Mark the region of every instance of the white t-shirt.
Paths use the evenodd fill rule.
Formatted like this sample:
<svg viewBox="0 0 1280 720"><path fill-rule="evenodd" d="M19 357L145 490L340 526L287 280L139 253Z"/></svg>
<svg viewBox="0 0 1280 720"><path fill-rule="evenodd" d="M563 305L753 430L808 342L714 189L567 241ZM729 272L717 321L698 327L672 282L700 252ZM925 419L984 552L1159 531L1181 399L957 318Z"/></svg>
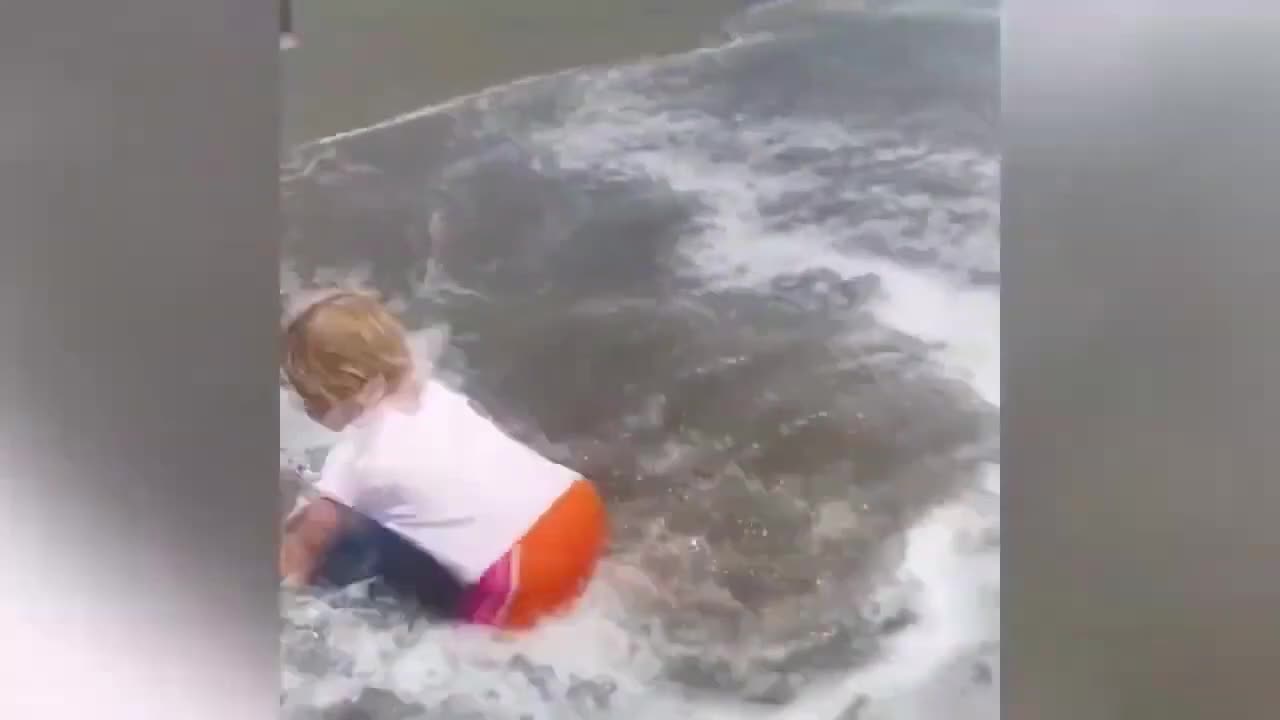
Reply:
<svg viewBox="0 0 1280 720"><path fill-rule="evenodd" d="M474 409L466 397L436 382L425 385L418 410L411 414L396 408L377 406L345 430L327 458L315 487L320 493L358 511L409 540L458 573L463 582L475 582L534 525L544 512L580 477L578 473L549 460L514 439Z"/></svg>

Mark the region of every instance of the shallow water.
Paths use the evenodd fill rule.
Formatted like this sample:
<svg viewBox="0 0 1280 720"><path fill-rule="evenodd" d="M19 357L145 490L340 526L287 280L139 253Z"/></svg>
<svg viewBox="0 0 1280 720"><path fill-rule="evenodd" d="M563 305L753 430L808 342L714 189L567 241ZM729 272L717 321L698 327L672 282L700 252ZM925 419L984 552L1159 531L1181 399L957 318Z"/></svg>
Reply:
<svg viewBox="0 0 1280 720"><path fill-rule="evenodd" d="M295 717L797 717L998 717L999 455L998 24L969 14L867 15L828 1L770 4L731 18L726 45L632 64L568 71L500 87L371 129L299 148L283 169L287 289L338 279L376 286L391 297L415 327L447 326L451 332L438 372L467 391L512 432L599 481L611 502L616 535L609 561L583 607L565 621L513 642L475 631L418 626L358 595L286 597L284 707ZM328 438L285 406L282 454L315 462Z"/></svg>
<svg viewBox="0 0 1280 720"><path fill-rule="evenodd" d="M719 31L722 18L747 4L740 0L630 0L605 4L595 0L469 0L462 2L447 0L294 0L302 46L283 54L284 139L289 144L373 123L392 115L522 77L568 67L687 50Z"/></svg>

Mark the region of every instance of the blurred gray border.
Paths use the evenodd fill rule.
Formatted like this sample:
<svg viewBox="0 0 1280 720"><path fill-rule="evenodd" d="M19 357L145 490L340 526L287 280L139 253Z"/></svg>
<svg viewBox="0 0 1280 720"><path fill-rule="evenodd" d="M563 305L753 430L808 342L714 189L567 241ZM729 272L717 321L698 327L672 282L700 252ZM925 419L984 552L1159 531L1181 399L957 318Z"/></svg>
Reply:
<svg viewBox="0 0 1280 720"><path fill-rule="evenodd" d="M275 339L277 325L278 7L259 0L41 0L3 4L0 16L0 475L0 718L248 719L278 716L278 615L274 560L278 445Z"/></svg>
<svg viewBox="0 0 1280 720"><path fill-rule="evenodd" d="M1003 408L1005 713L1018 720L1280 718L1280 478L1276 461L1280 440L1280 160L1280 53L1274 3L1008 0L1005 31L1005 149L1002 216L1005 403Z"/></svg>
<svg viewBox="0 0 1280 720"><path fill-rule="evenodd" d="M274 568L276 420L275 404L277 7L256 1L139 0L95 3L45 0L0 8L0 321L0 528L0 628L5 672L0 717L274 718L278 672ZM1280 577L1277 573L1280 497L1273 460L1280 419L1280 236L1276 181L1280 95L1273 4L1008 0L1004 204L1006 381L1004 426L1006 713L1016 719L1276 718Z"/></svg>

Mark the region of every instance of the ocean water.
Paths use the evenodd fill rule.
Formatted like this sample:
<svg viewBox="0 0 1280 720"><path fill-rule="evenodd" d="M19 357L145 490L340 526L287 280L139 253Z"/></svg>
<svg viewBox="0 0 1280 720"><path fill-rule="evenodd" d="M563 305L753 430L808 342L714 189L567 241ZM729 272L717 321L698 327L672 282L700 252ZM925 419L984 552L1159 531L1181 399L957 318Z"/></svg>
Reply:
<svg viewBox="0 0 1280 720"><path fill-rule="evenodd" d="M301 46L282 55L283 135L287 144L373 123L392 115L523 76L590 63L603 63L644 54L663 54L685 50L718 33L723 19L743 6L743 0L631 0L608 3L591 0L468 0L464 3L447 0L294 0Z"/></svg>
<svg viewBox="0 0 1280 720"><path fill-rule="evenodd" d="M567 618L518 639L412 621L362 591L289 593L282 600L283 714L292 718L973 718L999 717L1000 286L998 109L999 24L987 4L885 6L797 0L753 6L725 20L723 44L629 63L569 70L520 80L295 148L282 167L286 293L333 281L378 288L402 310L444 379L464 389L512 433L599 481L610 502L616 530L611 554L581 607ZM298 414L282 395L282 461L318 464L331 438Z"/></svg>

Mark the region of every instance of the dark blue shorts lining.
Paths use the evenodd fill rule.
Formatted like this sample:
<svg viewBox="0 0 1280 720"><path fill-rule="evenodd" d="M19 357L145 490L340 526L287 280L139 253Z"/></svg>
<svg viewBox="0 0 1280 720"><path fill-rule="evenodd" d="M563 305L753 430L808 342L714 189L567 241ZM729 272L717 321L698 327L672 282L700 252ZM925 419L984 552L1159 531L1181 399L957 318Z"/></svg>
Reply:
<svg viewBox="0 0 1280 720"><path fill-rule="evenodd" d="M436 617L454 618L458 615L465 587L455 574L430 555L396 533L353 511L349 511L351 515L346 530L325 558L317 577L318 584L341 587L372 579L379 580L396 595L419 606L422 610Z"/></svg>

